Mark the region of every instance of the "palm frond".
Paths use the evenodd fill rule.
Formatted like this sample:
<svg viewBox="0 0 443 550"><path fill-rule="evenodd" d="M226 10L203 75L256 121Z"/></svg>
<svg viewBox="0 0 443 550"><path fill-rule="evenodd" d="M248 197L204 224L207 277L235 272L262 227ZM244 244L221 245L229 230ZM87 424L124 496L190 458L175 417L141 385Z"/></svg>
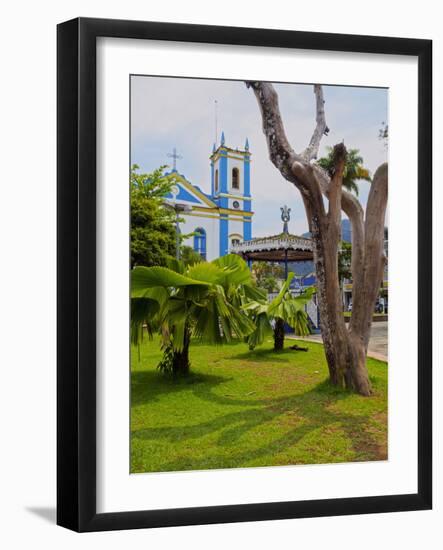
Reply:
<svg viewBox="0 0 443 550"><path fill-rule="evenodd" d="M166 267L171 270L175 272L180 274L184 274L186 268L185 263L181 260L172 257L168 257L166 261Z"/></svg>
<svg viewBox="0 0 443 550"><path fill-rule="evenodd" d="M252 276L247 264L241 257L235 254L228 254L212 261L211 264L218 266L221 270L221 277L217 284L221 284L225 288L231 285L252 285Z"/></svg>
<svg viewBox="0 0 443 550"><path fill-rule="evenodd" d="M223 276L223 272L221 268L211 262L212 263L195 263L187 269L187 276L195 280L206 282L206 283L219 284Z"/></svg>
<svg viewBox="0 0 443 550"><path fill-rule="evenodd" d="M262 312L256 316L254 320L255 326L255 330L247 337L247 342L251 350L257 346L263 344L266 336L272 332L272 327L268 316L266 312Z"/></svg>
<svg viewBox="0 0 443 550"><path fill-rule="evenodd" d="M148 335L151 338L153 333L158 327L156 318L160 310L160 304L155 300L147 298L136 298L131 300L131 319L130 328L131 342L138 346L143 339L143 328L146 327Z"/></svg>
<svg viewBox="0 0 443 550"><path fill-rule="evenodd" d="M131 295L134 297L138 297L143 296L147 289L155 287L161 287L165 288L172 287L182 287L192 285L204 285L208 286L210 283L193 279L164 267L156 267L136 267L132 270L131 277Z"/></svg>

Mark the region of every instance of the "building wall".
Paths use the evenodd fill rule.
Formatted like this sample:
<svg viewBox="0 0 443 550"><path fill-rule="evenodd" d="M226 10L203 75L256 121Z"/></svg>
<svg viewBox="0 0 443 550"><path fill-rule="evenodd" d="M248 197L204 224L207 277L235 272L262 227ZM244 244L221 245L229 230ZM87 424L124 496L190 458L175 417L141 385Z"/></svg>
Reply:
<svg viewBox="0 0 443 550"><path fill-rule="evenodd" d="M233 238L240 238L240 241L243 241L243 223L240 218L240 220L231 220L233 219L229 220L229 229L228 233L229 237L229 243L228 248L230 248L231 244Z"/></svg>
<svg viewBox="0 0 443 550"><path fill-rule="evenodd" d="M244 179L243 158L232 158L230 155L228 158L228 193L234 195L242 196L244 188ZM238 171L239 189L234 189L232 186L232 172L235 167Z"/></svg>
<svg viewBox="0 0 443 550"><path fill-rule="evenodd" d="M228 192L230 196L228 199L228 208L242 210L249 212L252 210L252 203L250 195L250 164L249 155L241 156L241 158L232 158L236 155L228 156ZM252 221L249 217L244 219L247 221L241 222L242 227L234 231L230 226L229 233L237 232L242 235L242 240L250 240L252 237ZM232 188L232 173L234 168L237 168L239 177L239 189ZM236 202L238 205L236 209Z"/></svg>
<svg viewBox="0 0 443 550"><path fill-rule="evenodd" d="M206 259L210 261L218 257L229 253L230 246L233 238L244 240L244 222L242 218L234 219L226 215L220 218L214 213L210 212L199 215L195 211L191 215L187 214L180 216L184 220L180 225L181 234L189 234L194 232L198 228L204 229L206 233ZM184 242L185 245L194 247L194 237L190 236ZM251 222L246 222L250 226Z"/></svg>
<svg viewBox="0 0 443 550"><path fill-rule="evenodd" d="M190 215L183 215L182 217L184 221L180 224L180 227L182 234L186 234L193 233L198 228L204 229L206 233L206 259L209 261L219 257L219 222L218 218L210 218L210 213L202 216ZM185 245L193 247L194 241L193 236L187 238L184 242Z"/></svg>

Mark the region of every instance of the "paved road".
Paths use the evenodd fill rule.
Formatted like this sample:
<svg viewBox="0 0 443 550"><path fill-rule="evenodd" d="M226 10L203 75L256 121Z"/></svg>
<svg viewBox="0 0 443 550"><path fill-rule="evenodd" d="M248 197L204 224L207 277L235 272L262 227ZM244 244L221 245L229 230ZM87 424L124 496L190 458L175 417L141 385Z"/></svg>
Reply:
<svg viewBox="0 0 443 550"><path fill-rule="evenodd" d="M373 322L371 329L371 335L368 348L368 354L376 358L387 361L388 355L388 322L381 321L383 322ZM306 340L322 341L321 334L316 335L311 335L305 338Z"/></svg>
<svg viewBox="0 0 443 550"><path fill-rule="evenodd" d="M368 351L377 354L384 356L387 361L388 353L388 322L384 321L373 323L371 329L371 335L368 348Z"/></svg>

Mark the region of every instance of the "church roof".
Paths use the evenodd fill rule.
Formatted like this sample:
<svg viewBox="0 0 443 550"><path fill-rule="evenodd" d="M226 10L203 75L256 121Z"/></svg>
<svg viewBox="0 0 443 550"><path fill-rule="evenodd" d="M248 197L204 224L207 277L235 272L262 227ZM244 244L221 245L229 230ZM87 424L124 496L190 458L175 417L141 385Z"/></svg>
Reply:
<svg viewBox="0 0 443 550"><path fill-rule="evenodd" d="M176 170L172 170L164 175L173 175L177 181L175 185L178 189L178 193L175 193L175 199L179 201L184 201L196 205L205 205L212 208L216 208L217 206L210 195L205 193L197 186L191 183L183 174L179 174ZM174 197L174 193L169 193L164 197L171 199Z"/></svg>
<svg viewBox="0 0 443 550"><path fill-rule="evenodd" d="M249 143L248 138L246 138L244 148L243 150L238 148L232 148L227 146L226 143L224 131L222 131L221 136L220 142L219 146L214 143L210 159L215 160L220 156L230 155L240 155L240 157L244 156L244 157L248 158L252 155L249 150Z"/></svg>
<svg viewBox="0 0 443 550"><path fill-rule="evenodd" d="M230 153L234 155L246 156L246 154L249 158L251 155L250 151L248 149L244 150L243 150L236 148L227 147L226 145L220 145L219 147L214 150L213 151L209 158L211 159L215 158L221 154L226 153L224 154L228 154Z"/></svg>

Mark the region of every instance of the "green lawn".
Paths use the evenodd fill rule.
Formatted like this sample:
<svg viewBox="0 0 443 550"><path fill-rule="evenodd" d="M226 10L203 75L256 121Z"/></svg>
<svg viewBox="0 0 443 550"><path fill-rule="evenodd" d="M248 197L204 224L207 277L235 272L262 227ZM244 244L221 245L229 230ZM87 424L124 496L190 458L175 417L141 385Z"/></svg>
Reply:
<svg viewBox="0 0 443 550"><path fill-rule="evenodd" d="M302 346L309 346L309 352L286 350L277 354L272 351L270 342L252 352L242 343L220 347L192 344L191 349L192 374L188 379L176 381L166 378L155 369L161 356L157 339L141 345L139 361L137 349L132 349L131 472L177 471L181 470L343 462L352 461L385 460L387 456L387 364L368 358L368 364L375 395L369 398L333 388L327 383L327 369L321 344L298 342Z"/></svg>

